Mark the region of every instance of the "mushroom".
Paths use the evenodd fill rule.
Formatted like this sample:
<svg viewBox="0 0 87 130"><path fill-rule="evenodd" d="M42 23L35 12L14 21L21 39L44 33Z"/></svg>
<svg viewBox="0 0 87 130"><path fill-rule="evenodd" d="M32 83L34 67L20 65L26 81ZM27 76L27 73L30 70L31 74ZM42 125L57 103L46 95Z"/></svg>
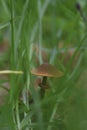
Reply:
<svg viewBox="0 0 87 130"><path fill-rule="evenodd" d="M41 87L41 91L43 92L42 96L43 94L42 98L44 96L45 88L45 87L47 84L47 77L59 77L63 76L63 72L60 71L56 69L56 67L48 63L43 63L45 64L41 64L38 68L34 69L31 70L31 73L38 76L43 76L42 82L38 85Z"/></svg>

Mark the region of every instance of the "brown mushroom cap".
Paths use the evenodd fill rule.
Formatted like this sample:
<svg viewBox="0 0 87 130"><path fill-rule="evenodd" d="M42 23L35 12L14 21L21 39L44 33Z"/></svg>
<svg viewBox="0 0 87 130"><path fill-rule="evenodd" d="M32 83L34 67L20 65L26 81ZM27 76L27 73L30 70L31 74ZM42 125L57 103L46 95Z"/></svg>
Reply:
<svg viewBox="0 0 87 130"><path fill-rule="evenodd" d="M34 69L31 70L31 73L38 76L42 76L53 77L59 77L63 76L63 72L60 71L56 69L57 68L52 65L48 63L43 63L45 64L40 65L38 68Z"/></svg>

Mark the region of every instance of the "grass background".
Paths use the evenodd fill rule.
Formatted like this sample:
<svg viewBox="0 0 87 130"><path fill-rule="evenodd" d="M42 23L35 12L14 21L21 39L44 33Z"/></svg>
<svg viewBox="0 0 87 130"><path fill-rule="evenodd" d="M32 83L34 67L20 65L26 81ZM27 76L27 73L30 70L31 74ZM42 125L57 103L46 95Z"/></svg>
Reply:
<svg viewBox="0 0 87 130"><path fill-rule="evenodd" d="M1 0L0 3L0 53L0 69L3 70L9 69L10 70L23 70L24 74L22 75L13 75L15 74L7 75L1 75L0 78L1 97L1 101L0 114L0 129L3 130L53 130L86 130L87 128L87 111L86 113L87 105L86 106L87 98L86 93L87 91L87 83L86 79L87 73L87 60L86 62L87 56L86 46L87 38L87 28L86 26L87 22L86 17L87 7L86 9L87 4L86 0L81 1L73 0L74 1L64 0L53 0L55 1L47 0L23 0L19 1L13 0ZM64 76L58 79L54 78L49 78L50 89L46 90L44 99L40 101L38 94L34 89L34 82L37 77L30 74L31 68L39 66L40 64L45 62L48 62L56 66L56 68L64 72ZM29 104L30 96L28 92L31 92L33 98L35 103L32 105ZM77 3L80 3L81 8L77 8ZM9 92L6 93L6 89L5 91L4 88L9 88ZM20 97L22 97L22 101L20 101Z"/></svg>

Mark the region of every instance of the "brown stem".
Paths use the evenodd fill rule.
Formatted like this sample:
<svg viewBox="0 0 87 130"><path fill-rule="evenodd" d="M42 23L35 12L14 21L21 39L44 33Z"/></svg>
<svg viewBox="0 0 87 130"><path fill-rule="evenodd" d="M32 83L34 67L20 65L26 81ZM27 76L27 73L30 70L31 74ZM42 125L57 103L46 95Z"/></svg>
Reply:
<svg viewBox="0 0 87 130"><path fill-rule="evenodd" d="M44 76L41 84L40 97L43 98L44 98L45 92L45 86L47 81L47 77L45 76Z"/></svg>
<svg viewBox="0 0 87 130"><path fill-rule="evenodd" d="M42 85L46 85L47 79L47 78L48 77L44 76L42 81Z"/></svg>

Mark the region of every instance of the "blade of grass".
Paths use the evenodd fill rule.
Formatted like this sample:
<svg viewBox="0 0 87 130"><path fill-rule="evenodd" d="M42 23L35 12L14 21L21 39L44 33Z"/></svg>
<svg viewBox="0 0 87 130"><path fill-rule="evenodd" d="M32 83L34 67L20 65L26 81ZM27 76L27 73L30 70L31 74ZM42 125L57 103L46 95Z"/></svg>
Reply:
<svg viewBox="0 0 87 130"><path fill-rule="evenodd" d="M0 88L2 88L8 92L9 92L9 89L2 85L0 85Z"/></svg>
<svg viewBox="0 0 87 130"><path fill-rule="evenodd" d="M9 70L2 70L1 69L0 74L23 74L23 71L19 71Z"/></svg>
<svg viewBox="0 0 87 130"><path fill-rule="evenodd" d="M9 26L10 25L10 21L8 22L7 22L3 24L4 23L0 24L0 30L5 28Z"/></svg>
<svg viewBox="0 0 87 130"><path fill-rule="evenodd" d="M39 44L38 42L39 48L39 61L41 65L43 63L42 58L41 47L42 49L42 23L41 10L42 6L41 8L41 0L38 0L38 17L39 29Z"/></svg>
<svg viewBox="0 0 87 130"><path fill-rule="evenodd" d="M22 130L21 127L20 119L19 112L19 101L17 101L16 104L16 114L17 126L18 130Z"/></svg>
<svg viewBox="0 0 87 130"><path fill-rule="evenodd" d="M70 69L70 68L75 57L78 52L82 46L87 36L87 34L85 34L84 38L81 40L78 46L71 59L68 64L67 68L65 72L65 74L67 74L69 69Z"/></svg>
<svg viewBox="0 0 87 130"><path fill-rule="evenodd" d="M13 69L15 65L15 54L14 56L15 49L14 51L15 47L14 34L14 0L11 0L11 64Z"/></svg>
<svg viewBox="0 0 87 130"><path fill-rule="evenodd" d="M26 15L25 15L28 7L29 5L29 1L31 0L26 0L24 7L22 11L21 19L20 19L18 31L16 37L15 45L16 43L15 54L19 43L21 32L24 20Z"/></svg>
<svg viewBox="0 0 87 130"><path fill-rule="evenodd" d="M78 69L79 71L80 64L82 60L83 56L83 52L81 55L80 53L80 56L78 60L76 65L75 66L74 70L73 71L69 77L68 80L72 79L77 72Z"/></svg>
<svg viewBox="0 0 87 130"><path fill-rule="evenodd" d="M34 24L34 26L31 33L31 40L29 41L33 42L37 32L39 26L38 21ZM41 12L41 20L44 15L47 8L51 1L52 0L45 0L45 1L42 7Z"/></svg>
<svg viewBox="0 0 87 130"><path fill-rule="evenodd" d="M5 0L1 0L1 2L5 11L8 17L10 14L10 12L6 4Z"/></svg>
<svg viewBox="0 0 87 130"><path fill-rule="evenodd" d="M15 65L16 61L15 63L16 60L15 49L15 43L14 39L15 41L14 37L15 39L14 30L14 0L12 0L10 1L11 7L11 69L15 69L16 63ZM16 110L17 111L13 112L13 118L14 122L18 122L17 123L18 130L22 130L20 128L20 123L19 110L18 103L19 103L16 99L16 104L14 104L14 94L15 82L15 78L12 74L11 77L11 86L12 86L14 87L11 87L10 92L10 102L13 102L12 106L12 110L13 110L13 106L15 106ZM16 114L16 119L15 117Z"/></svg>

